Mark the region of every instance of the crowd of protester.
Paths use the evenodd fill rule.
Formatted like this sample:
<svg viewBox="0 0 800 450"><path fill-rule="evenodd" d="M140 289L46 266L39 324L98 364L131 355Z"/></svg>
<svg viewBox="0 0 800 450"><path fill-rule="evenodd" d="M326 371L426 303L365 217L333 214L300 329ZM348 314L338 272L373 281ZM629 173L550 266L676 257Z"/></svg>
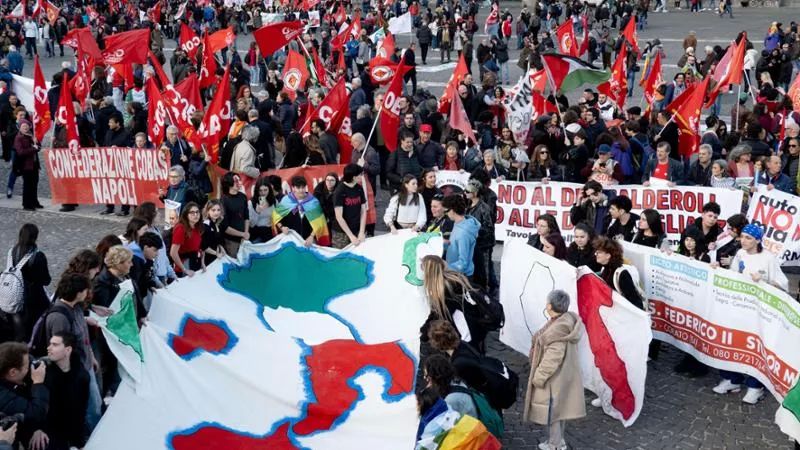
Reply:
<svg viewBox="0 0 800 450"><path fill-rule="evenodd" d="M288 96L280 75L287 57L285 49L263 56L255 44L243 54L232 44L218 55L231 69L233 120L219 147L226 173L217 181L210 153L186 140L175 126L168 127L164 142L149 142L143 80L153 74L152 67L135 65L132 87L98 67L85 106L75 105L82 146L135 146L170 152L169 183L159 191L161 202L119 206L118 215L131 216L125 230L73 255L50 296L44 288L51 284L45 248L37 247L38 226L25 223L8 257L11 267L19 267L26 288L18 312L4 313L3 342L0 346L0 413L25 415L12 429L0 432L0 441L16 441L32 449L82 447L121 383L116 362L89 311L106 316L123 280L133 281L137 318L145 320L155 291L181 278L194 276L220 257L236 256L242 241L266 242L278 233L296 232L309 245L356 246L375 233L375 224L367 222L366 184L389 201L382 217L386 230L439 231L445 238L445 254L423 260L425 291L432 313L421 332L430 354L422 361L419 440L435 416L449 409L477 417L495 434L502 434L503 396L490 378L484 340L497 323L486 321L486 306L496 302L499 282L493 262L497 197L490 188L492 180L569 181L584 185L569 215L575 232L569 244L553 215L539 214L527 244L575 266L588 266L636 307L646 309L634 268L626 263L619 240L654 247L746 274L787 291L789 285L775 257L761 247L763 231L738 213L719 225L720 206L711 201L683 232L677 249L668 248L659 210L648 209L634 215L631 200L605 189L617 183L704 186L751 191L760 185L797 195L800 154L800 120L786 94L800 50L796 25L774 24L767 33L761 57L744 34L746 86L726 123L718 102L706 119L699 152L687 159L679 152L678 127L663 107L711 72L726 50L707 46L705 59L698 61L696 35L687 36L676 77L660 87L649 115L638 107L620 108L603 94L587 88L577 102L550 95L560 114L542 114L532 123L525 142L516 142L501 105L508 82L508 46L521 49L520 68L541 68L541 54L554 50L553 31L559 22L587 17L591 29L587 60L609 65L626 40L611 35L635 17L640 28L646 25L649 2L617 2L613 9L572 2L539 2L535 11L523 6L518 18L503 10L485 24L488 37L472 47L478 28L479 3L472 1L421 3L398 1L389 6L351 5L347 12L361 11L363 33L340 50L330 45L337 32L332 3L320 2L321 23L288 46L317 50L328 72L348 80L352 126L352 158L342 161L339 145L324 121L313 121L304 135L304 113L324 99L328 87L313 81ZM256 3L226 8L217 0L202 6L189 0L185 17L175 17L182 2L169 0L158 23L124 10L110 10L108 2L65 1L57 21L5 18L0 21L0 129L4 159L14 162L6 192L11 197L17 175L24 179L22 206L30 211L41 207L37 198L40 144L32 138L30 114L15 95L11 73L21 74L25 61L43 47L47 56L64 55L62 39L69 29L88 26L102 49L104 38L118 31L149 27L152 50L177 83L202 67L178 47L167 60L164 41L177 39L182 21L199 34L231 26L243 35L263 26L263 13L308 20L308 12ZM416 71L409 71L399 109L401 124L394 153L388 150L381 127L375 127L384 91L372 82L365 64L378 50L370 37L387 18L409 12L414 16L416 43L389 56L414 67L418 44L425 65L429 49L439 50L441 63L462 56L470 71L456 88L478 142L451 127L430 93L416 87ZM547 325L534 336L530 375L524 398L524 420L549 426L549 438L539 448L564 448L564 423L586 415L574 347L582 332L579 320L567 310L572 298L558 290L548 296ZM755 404L765 392L755 379L724 371L714 392L722 394L748 388L743 401ZM302 175L283 180L268 170L343 163L313 187ZM435 186L438 169L471 173L463 193L444 193ZM709 369L688 354L675 369L690 376L705 376ZM57 72L47 96L54 116L60 94L62 73ZM180 205L180 215L161 219L158 214L167 200ZM65 129L56 125L52 146L65 147ZM643 49L644 58L663 51L656 40ZM214 86L200 92L205 105L214 96ZM198 129L204 112L198 109L190 120ZM559 403L548 402L547 392L560 392ZM252 191L243 188L243 177L255 179ZM660 345L653 343L649 356L657 359ZM639 63L635 57L627 69L635 74ZM114 213L118 205L106 205L102 214ZM721 235L732 238L717 249ZM68 62L62 71L75 74ZM63 212L79 205L62 205Z"/></svg>

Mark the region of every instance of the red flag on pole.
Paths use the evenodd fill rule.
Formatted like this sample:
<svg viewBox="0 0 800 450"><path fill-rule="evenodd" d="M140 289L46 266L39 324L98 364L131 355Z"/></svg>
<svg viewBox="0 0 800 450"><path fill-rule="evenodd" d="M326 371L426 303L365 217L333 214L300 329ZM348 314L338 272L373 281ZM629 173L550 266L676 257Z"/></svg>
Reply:
<svg viewBox="0 0 800 450"><path fill-rule="evenodd" d="M453 97L457 96L458 90L458 86L469 71L464 59L463 53L459 58L456 68L450 78L443 94L439 100L439 104L438 111L443 114L450 111L450 102Z"/></svg>
<svg viewBox="0 0 800 450"><path fill-rule="evenodd" d="M228 66L221 80L218 85L218 88L208 108L198 131L201 141L206 147L206 153L210 156L213 163L217 163L219 156L219 145L222 138L230 127L231 117L230 70L230 66Z"/></svg>
<svg viewBox="0 0 800 450"><path fill-rule="evenodd" d="M631 46L633 51L638 55L640 51L638 44L638 39L636 33L636 16L631 16L628 21L625 28L621 34Z"/></svg>
<svg viewBox="0 0 800 450"><path fill-rule="evenodd" d="M63 75L64 79L61 86L61 93L57 110L56 119L56 123L63 125L66 129L67 147L76 151L79 147L79 136L73 103L69 89L64 87L69 86L69 79L68 72L64 70Z"/></svg>
<svg viewBox="0 0 800 450"><path fill-rule="evenodd" d="M401 61L384 97L383 104L380 114L380 125L386 147L392 152L396 150L398 137L398 132L400 127L399 104L399 100L402 96L403 78L407 70L401 56Z"/></svg>
<svg viewBox="0 0 800 450"><path fill-rule="evenodd" d="M589 29L588 20L586 14L581 16L581 22L584 33L578 52L578 56L581 57L588 51L589 43Z"/></svg>
<svg viewBox="0 0 800 450"><path fill-rule="evenodd" d="M610 79L597 87L598 91L608 96L621 110L624 109L628 91L626 63L627 57L627 45L622 45L619 53L612 67L612 73Z"/></svg>
<svg viewBox="0 0 800 450"><path fill-rule="evenodd" d="M163 98L159 89L155 82L154 78L150 77L146 83L146 93L148 101L148 136L151 142L158 148L163 142L168 118L170 123L176 123L170 116L167 104Z"/></svg>
<svg viewBox="0 0 800 450"><path fill-rule="evenodd" d="M352 158L352 152L353 148L351 142L352 133L350 115L349 103L345 101L345 105L341 112L340 116L342 117L341 123L336 130L337 141L339 146L340 164L349 164Z"/></svg>
<svg viewBox="0 0 800 450"><path fill-rule="evenodd" d="M305 58L299 53L293 50L289 50L282 77L284 84L284 91L288 93L293 102L296 97L296 92L305 86L306 81L309 79L310 75L307 67Z"/></svg>
<svg viewBox="0 0 800 450"><path fill-rule="evenodd" d="M572 22L571 18L567 18L555 31L557 39L557 47L560 53L578 57L578 50L575 38L573 22Z"/></svg>
<svg viewBox="0 0 800 450"><path fill-rule="evenodd" d="M235 34L232 26L213 33L209 36L209 40L212 52L216 52L231 45L235 40Z"/></svg>
<svg viewBox="0 0 800 450"><path fill-rule="evenodd" d="M394 37L389 31L385 31L385 36L378 47L376 57L389 58L394 54L394 50L396 46Z"/></svg>
<svg viewBox="0 0 800 450"><path fill-rule="evenodd" d="M103 62L107 65L111 65L123 63L130 64L146 64L147 60L147 54L150 48L150 33L149 29L143 29L117 33L105 38L105 44L106 48L102 53Z"/></svg>
<svg viewBox="0 0 800 450"><path fill-rule="evenodd" d="M181 23L179 39L180 47L187 55L190 60L194 61L196 55L201 43L200 39L191 27L190 27L185 23Z"/></svg>
<svg viewBox="0 0 800 450"><path fill-rule="evenodd" d="M199 77L199 85L201 89L207 88L213 84L216 78L216 73L218 66L210 46L207 32L204 37L203 44L202 62Z"/></svg>
<svg viewBox="0 0 800 450"><path fill-rule="evenodd" d="M667 111L673 115L673 119L678 126L680 132L679 141L679 152L685 158L689 157L698 150L699 136L699 120L710 78L706 77L703 81L686 90L669 104L665 109Z"/></svg>
<svg viewBox="0 0 800 450"><path fill-rule="evenodd" d="M325 67L317 52L316 48L312 46L311 49L311 53L318 81L320 85L324 86L328 86L327 73L326 75Z"/></svg>
<svg viewBox="0 0 800 450"><path fill-rule="evenodd" d="M147 15L151 22L155 24L160 23L161 17L162 2L159 0L156 4L147 11Z"/></svg>
<svg viewBox="0 0 800 450"><path fill-rule="evenodd" d="M375 57L369 61L368 68L368 72L373 83L377 85L383 85L389 83L392 79L397 69L397 64L396 64L387 58L381 57Z"/></svg>
<svg viewBox="0 0 800 450"><path fill-rule="evenodd" d="M291 22L284 22L267 25L258 29L253 32L253 36L259 47L263 56L271 56L274 52L288 44L288 43L301 35L304 27L301 21L293 21Z"/></svg>
<svg viewBox="0 0 800 450"><path fill-rule="evenodd" d="M655 100L655 96L657 89L663 83L661 57L661 53L657 52L653 60L648 76L645 78L643 88L644 97L647 104L645 115L645 117L649 117L649 112Z"/></svg>
<svg viewBox="0 0 800 450"><path fill-rule="evenodd" d="M39 61L38 54L34 61L34 85L33 90L34 98L33 125L37 142L41 142L44 137L52 125L52 119L49 106L46 83Z"/></svg>
<svg viewBox="0 0 800 450"><path fill-rule="evenodd" d="M477 143L477 140L459 95L456 94L451 102L451 107L449 117L449 124L451 128L461 131L466 137L472 140L473 145ZM466 145L470 145L468 140Z"/></svg>
<svg viewBox="0 0 800 450"><path fill-rule="evenodd" d="M739 43L733 42L729 47L724 56L719 61L711 78L715 79L715 83L709 93L709 97L704 107L709 108L714 104L719 94L723 89L727 90L729 85L741 83L742 79L743 67L746 41L744 39Z"/></svg>

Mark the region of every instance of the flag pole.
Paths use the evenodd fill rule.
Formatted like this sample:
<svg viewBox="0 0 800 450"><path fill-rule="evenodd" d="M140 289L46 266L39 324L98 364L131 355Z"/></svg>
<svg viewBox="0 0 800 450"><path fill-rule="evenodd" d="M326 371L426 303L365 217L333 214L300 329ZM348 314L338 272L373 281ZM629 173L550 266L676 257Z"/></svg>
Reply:
<svg viewBox="0 0 800 450"><path fill-rule="evenodd" d="M383 108L383 104L381 104L377 112L367 140L367 146L369 146L369 143L374 132L377 124L379 120L379 117L381 113Z"/></svg>
<svg viewBox="0 0 800 450"><path fill-rule="evenodd" d="M737 115L736 113L735 122L735 129L738 133L739 129L739 122L740 110L741 104L740 106L741 88L741 83L739 83L738 88L737 96L735 101L736 109Z"/></svg>
<svg viewBox="0 0 800 450"><path fill-rule="evenodd" d="M559 104L557 96L557 91L555 88L555 83L549 68L543 57L542 62L550 84L551 90L551 94L553 97L556 108L559 116L559 121L566 140L567 132L562 119L562 115Z"/></svg>
<svg viewBox="0 0 800 450"><path fill-rule="evenodd" d="M314 58L313 58L305 47L304 43L302 41L299 37L294 38L297 40L300 47L302 49L306 56L311 62L311 63L309 67L317 80L318 84L319 82L319 76L316 71L315 62Z"/></svg>

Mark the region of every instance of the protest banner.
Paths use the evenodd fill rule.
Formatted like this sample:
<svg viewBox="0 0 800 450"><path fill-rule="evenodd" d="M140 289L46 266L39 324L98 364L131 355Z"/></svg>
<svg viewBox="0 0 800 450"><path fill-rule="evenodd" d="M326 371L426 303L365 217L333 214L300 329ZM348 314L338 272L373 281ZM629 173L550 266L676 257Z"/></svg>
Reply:
<svg viewBox="0 0 800 450"><path fill-rule="evenodd" d="M497 240L505 240L511 238L520 238L527 239L530 233L535 232L535 222L539 215L547 213L555 216L567 243L571 242L573 225L570 221L569 211L580 195L582 185L574 183L552 182L545 184L537 182L522 182L502 181L492 183L492 188L498 196L496 234ZM632 212L637 213L650 208L658 210L662 214L664 230L671 245L676 246L683 230L701 215L703 205L712 201L718 203L721 209L719 220L722 225L729 216L740 212L742 200L742 191L704 187L647 187L636 185L620 185L607 187L604 192L630 197L632 204Z"/></svg>
<svg viewBox="0 0 800 450"><path fill-rule="evenodd" d="M782 192L776 189L768 190L766 186L761 185L751 197L747 217L750 222L762 226L764 230L764 236L762 241L763 247L777 256L785 266L800 266L800 197Z"/></svg>
<svg viewBox="0 0 800 450"><path fill-rule="evenodd" d="M406 450L413 447L419 420L414 388L419 361L419 328L430 312L420 288L420 261L426 255L441 255L443 242L439 234L419 234L403 231L370 239L346 251L314 246L306 248L298 234L280 235L266 244L243 243L236 261L225 256L206 269L156 292L146 325L138 329L133 308L124 306L101 324L105 335L119 344L112 347L126 373L116 395L85 448L89 450L174 450L266 448L367 449ZM334 278L336 283L314 282Z"/></svg>
<svg viewBox="0 0 800 450"><path fill-rule="evenodd" d="M764 282L755 282L748 276L720 268L713 269L710 265L675 254L665 254L658 250L623 242L625 255L637 268L641 277L640 282L649 300L655 338L669 343L690 354L703 363L716 368L751 375L763 384L780 402L798 379L800 356L795 344L800 340L800 305L787 293Z"/></svg>
<svg viewBox="0 0 800 450"><path fill-rule="evenodd" d="M158 202L158 187L167 188L170 157L169 153L160 150L116 147L92 147L94 148L64 149L45 149L43 159L48 175L53 203L98 204L118 204L137 205L147 201Z"/></svg>
<svg viewBox="0 0 800 450"><path fill-rule="evenodd" d="M647 364L648 347L652 337L648 315L631 304L587 268L576 269L567 263L551 257L515 238L506 242L503 249L500 298L504 308L506 322L500 332L500 340L526 356L530 354L532 335L547 323L544 312L547 302L547 296L553 289L561 289L569 294L571 301L569 310L579 315L586 329L578 345L580 367L584 387L597 394L606 413L619 420L627 427L636 421L643 405Z"/></svg>

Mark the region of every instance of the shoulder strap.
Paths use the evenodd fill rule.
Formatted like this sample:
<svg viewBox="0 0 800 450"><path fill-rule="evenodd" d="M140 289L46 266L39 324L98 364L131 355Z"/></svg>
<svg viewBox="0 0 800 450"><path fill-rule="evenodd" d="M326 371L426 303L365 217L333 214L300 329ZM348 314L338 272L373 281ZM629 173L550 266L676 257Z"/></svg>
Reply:
<svg viewBox="0 0 800 450"><path fill-rule="evenodd" d="M16 271L25 266L25 265L31 257L37 253L37 250L34 250L25 255L15 266L12 266L13 260L13 247L9 252L8 260L9 264L9 271Z"/></svg>

